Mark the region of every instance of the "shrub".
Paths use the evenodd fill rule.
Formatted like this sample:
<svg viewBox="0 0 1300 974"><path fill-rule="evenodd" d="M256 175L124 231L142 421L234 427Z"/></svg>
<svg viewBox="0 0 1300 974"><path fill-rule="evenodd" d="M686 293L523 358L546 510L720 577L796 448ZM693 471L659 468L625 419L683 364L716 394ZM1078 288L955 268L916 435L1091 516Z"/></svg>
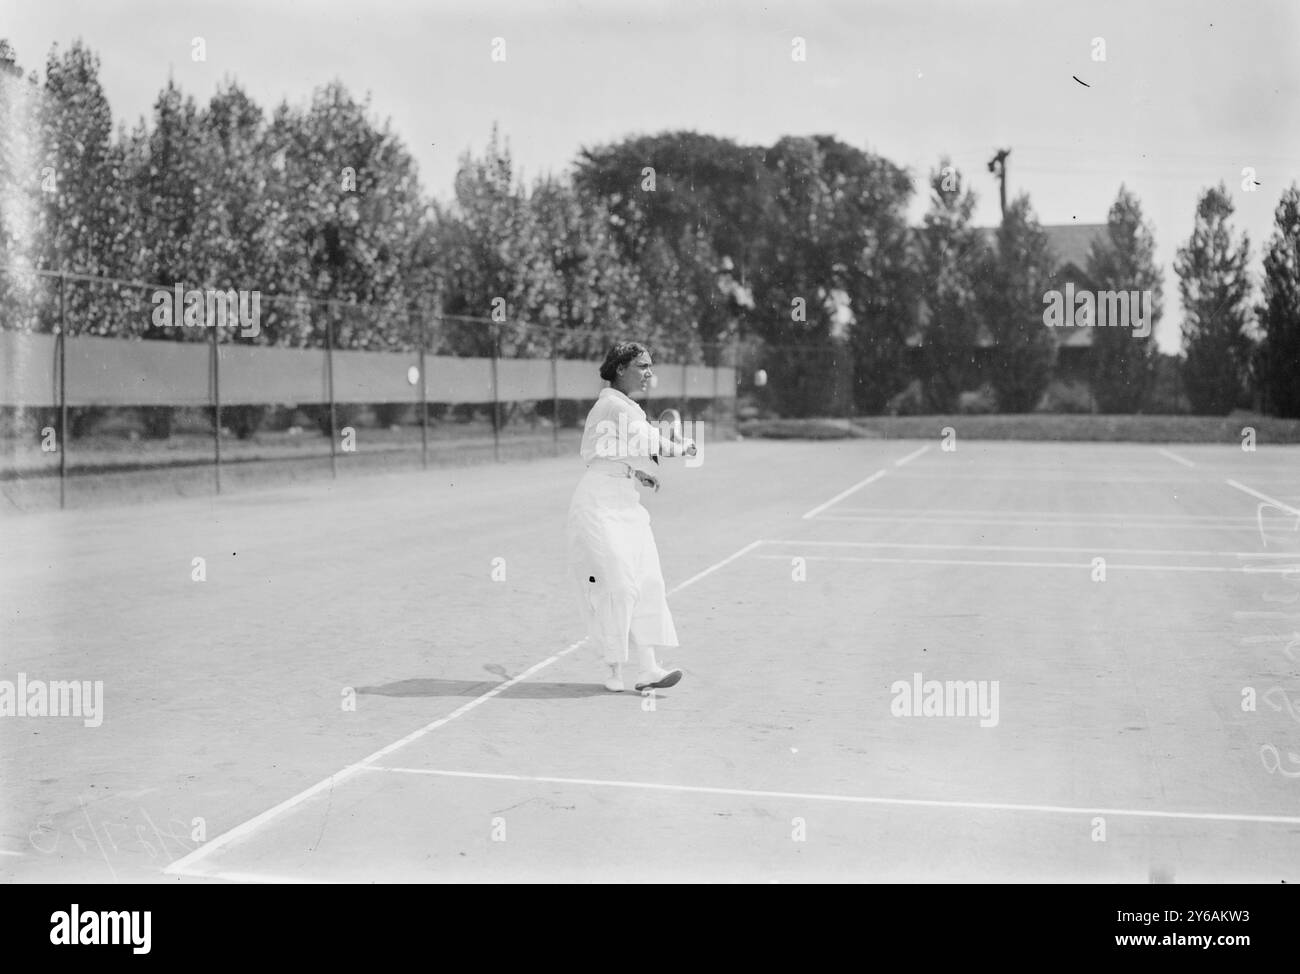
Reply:
<svg viewBox="0 0 1300 974"><path fill-rule="evenodd" d="M375 403L372 408L376 425L385 429L393 426L400 425L406 421L413 410L409 403L395 402ZM415 410L418 414L418 406Z"/></svg>
<svg viewBox="0 0 1300 974"><path fill-rule="evenodd" d="M316 426L323 436L332 437L329 403L300 405L299 409L309 421ZM360 411L356 404L346 403L336 403L334 409L336 430L340 431L346 427L356 425L356 421Z"/></svg>
<svg viewBox="0 0 1300 974"><path fill-rule="evenodd" d="M144 437L148 439L162 440L169 439L172 433L174 416L174 409L169 406L148 406L139 408L138 413Z"/></svg>
<svg viewBox="0 0 1300 974"><path fill-rule="evenodd" d="M72 439L79 439L90 435L106 417L109 411L107 407L95 406L83 406L81 407L69 407L68 412L69 431Z"/></svg>
<svg viewBox="0 0 1300 974"><path fill-rule="evenodd" d="M887 401L886 410L890 416L907 416L920 415L926 412L921 380L917 379L909 383L907 387Z"/></svg>
<svg viewBox="0 0 1300 974"><path fill-rule="evenodd" d="M964 415L981 415L995 413L998 405L995 391L990 383L986 383L977 389L963 392L958 396L958 413Z"/></svg>
<svg viewBox="0 0 1300 974"><path fill-rule="evenodd" d="M223 406L221 413L222 425L230 430L239 440L247 440L256 434L262 427L267 417L272 411L272 407L262 404L247 404L244 405Z"/></svg>
<svg viewBox="0 0 1300 974"><path fill-rule="evenodd" d="M1049 384L1035 410L1039 412L1070 414L1088 414L1093 412L1093 400L1089 387L1085 383L1055 380Z"/></svg>

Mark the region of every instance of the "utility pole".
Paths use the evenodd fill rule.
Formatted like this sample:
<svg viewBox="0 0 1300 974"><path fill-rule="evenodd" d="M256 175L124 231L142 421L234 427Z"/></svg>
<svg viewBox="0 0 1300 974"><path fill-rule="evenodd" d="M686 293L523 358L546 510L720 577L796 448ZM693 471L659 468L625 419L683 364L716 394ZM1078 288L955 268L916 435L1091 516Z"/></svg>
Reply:
<svg viewBox="0 0 1300 974"><path fill-rule="evenodd" d="M1006 207L1006 185L1007 165L1006 160L1010 153L1011 149L1000 149L988 164L988 169L1000 182L1000 199L1002 217L1005 221Z"/></svg>

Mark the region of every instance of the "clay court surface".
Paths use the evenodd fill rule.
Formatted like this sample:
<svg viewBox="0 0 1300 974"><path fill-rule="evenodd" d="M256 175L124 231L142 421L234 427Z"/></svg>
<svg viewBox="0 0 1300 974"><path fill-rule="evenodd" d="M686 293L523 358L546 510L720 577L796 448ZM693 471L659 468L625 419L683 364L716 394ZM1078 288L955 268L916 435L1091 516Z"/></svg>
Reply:
<svg viewBox="0 0 1300 974"><path fill-rule="evenodd" d="M684 682L651 698L605 692L559 564L564 512L581 467L577 457L358 477L146 504L9 515L2 520L0 679L103 680L104 721L95 728L74 717L0 719L0 878L20 882L387 881L1300 881L1300 447L960 442L948 453L933 441L709 442L702 467L669 466L663 493L647 495L682 644L660 658L685 670ZM969 716L895 717L893 683L920 679L998 684L997 725ZM206 581L191 580L193 558L206 558Z"/></svg>

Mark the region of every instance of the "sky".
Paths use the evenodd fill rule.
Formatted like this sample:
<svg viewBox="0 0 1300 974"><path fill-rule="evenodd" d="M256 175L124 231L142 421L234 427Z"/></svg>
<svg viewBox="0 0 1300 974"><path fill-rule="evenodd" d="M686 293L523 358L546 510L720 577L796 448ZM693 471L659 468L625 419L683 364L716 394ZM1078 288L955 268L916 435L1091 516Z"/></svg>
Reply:
<svg viewBox="0 0 1300 974"><path fill-rule="evenodd" d="M117 120L132 125L146 115L169 76L201 102L232 78L268 111L282 100L305 106L314 88L338 78L358 97L369 95L375 120L388 120L418 162L425 192L448 200L461 154L482 151L496 122L525 178L565 171L581 149L640 134L685 130L767 145L783 136L828 134L908 168L920 187L946 153L981 197L975 222L992 227L999 219L998 189L987 163L997 149L1010 148L1008 196L1027 193L1042 224L1103 223L1122 183L1137 194L1156 235L1156 257L1164 272L1164 319L1155 333L1163 351L1178 349L1180 317L1173 257L1191 234L1197 198L1205 188L1223 181L1237 207L1233 225L1249 235L1257 285L1279 195L1300 176L1300 4L1293 0L882 0L806 2L504 0L219 0L0 0L0 37L9 37L25 70L42 69L50 48L80 39L101 56L101 81ZM928 207L928 191L917 191L908 217L916 223ZM207 60L192 60L193 38L203 37ZM803 38L807 60L792 59L794 38ZM1243 190L1245 167L1254 168L1255 191Z"/></svg>

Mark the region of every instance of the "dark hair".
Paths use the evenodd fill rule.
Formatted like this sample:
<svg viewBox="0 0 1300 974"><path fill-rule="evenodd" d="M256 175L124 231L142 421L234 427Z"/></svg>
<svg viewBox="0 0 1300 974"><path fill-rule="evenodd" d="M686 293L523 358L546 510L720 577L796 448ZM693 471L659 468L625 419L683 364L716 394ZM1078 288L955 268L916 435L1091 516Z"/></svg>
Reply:
<svg viewBox="0 0 1300 974"><path fill-rule="evenodd" d="M618 369L634 360L641 355L649 353L648 347L639 342L631 341L622 341L615 344L608 352L600 369L600 376L604 381L613 382L616 378Z"/></svg>

